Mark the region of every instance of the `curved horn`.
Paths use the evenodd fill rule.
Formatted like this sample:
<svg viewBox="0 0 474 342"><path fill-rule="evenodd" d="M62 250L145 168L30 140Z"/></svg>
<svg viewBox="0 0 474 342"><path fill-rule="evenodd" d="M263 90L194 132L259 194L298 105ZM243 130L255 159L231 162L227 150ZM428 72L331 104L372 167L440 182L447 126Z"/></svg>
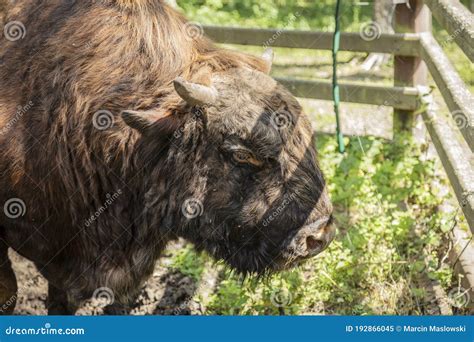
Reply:
<svg viewBox="0 0 474 342"><path fill-rule="evenodd" d="M179 96L188 103L192 105L196 105L211 104L215 102L217 98L217 92L214 88L186 81L183 77L179 77L174 80L174 87Z"/></svg>
<svg viewBox="0 0 474 342"><path fill-rule="evenodd" d="M272 65L274 57L274 53L272 49L271 48L267 48L264 52L262 56L262 59L265 61L266 65L266 70L265 70L267 74L270 74L271 68L272 70Z"/></svg>

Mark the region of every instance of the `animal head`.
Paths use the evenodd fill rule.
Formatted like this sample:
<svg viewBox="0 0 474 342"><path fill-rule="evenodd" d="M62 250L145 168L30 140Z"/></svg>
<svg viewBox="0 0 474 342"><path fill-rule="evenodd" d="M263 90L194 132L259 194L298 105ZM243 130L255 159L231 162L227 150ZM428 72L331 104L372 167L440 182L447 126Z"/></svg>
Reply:
<svg viewBox="0 0 474 342"><path fill-rule="evenodd" d="M225 71L211 73L205 84L192 83L180 78L174 80L174 88L180 99L180 110L170 115L125 111L122 115L128 125L141 131L144 145L163 144L162 135L168 136L166 154L158 164L156 173L157 191L147 200L160 203L160 215L165 215L178 236L182 236L242 273L261 273L287 268L324 250L334 238L335 230L332 220L332 207L313 144L311 124L296 99L281 85L264 72L244 67L236 67ZM272 55L268 52L264 57L270 70Z"/></svg>

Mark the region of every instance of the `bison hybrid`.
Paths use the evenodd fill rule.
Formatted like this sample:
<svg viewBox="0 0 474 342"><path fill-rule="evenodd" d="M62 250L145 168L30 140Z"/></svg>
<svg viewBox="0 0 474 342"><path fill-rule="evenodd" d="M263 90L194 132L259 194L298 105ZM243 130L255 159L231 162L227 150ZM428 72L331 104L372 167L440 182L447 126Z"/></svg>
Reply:
<svg viewBox="0 0 474 342"><path fill-rule="evenodd" d="M70 314L100 286L114 290L116 307L130 307L142 284L151 273L157 258L170 240L182 237L243 274L263 274L291 267L323 250L333 240L332 208L313 145L311 125L295 98L270 76L272 53L268 51L260 58L219 48L202 35L200 27L188 22L177 12L160 0L46 1L22 0L9 11L0 47L0 206L0 306L3 313L12 313L17 287L7 252L11 248L32 261L49 282L49 314Z"/></svg>

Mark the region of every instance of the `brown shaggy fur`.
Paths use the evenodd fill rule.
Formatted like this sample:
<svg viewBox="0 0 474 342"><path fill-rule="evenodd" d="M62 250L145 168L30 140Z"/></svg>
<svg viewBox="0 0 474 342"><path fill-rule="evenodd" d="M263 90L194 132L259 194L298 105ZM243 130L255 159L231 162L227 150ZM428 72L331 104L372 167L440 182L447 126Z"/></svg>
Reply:
<svg viewBox="0 0 474 342"><path fill-rule="evenodd" d="M130 304L140 285L152 271L154 262L169 239L182 235L243 272L259 272L273 267L279 248L285 247L301 226L314 222L319 217L329 217L332 210L311 142L311 128L296 100L282 87L261 72L268 69L263 59L219 48L205 37L191 37L186 19L159 0L48 1L22 0L5 20L22 22L26 29L26 37L12 42L2 39L0 46L0 205L13 198L22 199L27 209L20 218L12 219L0 213L1 263L6 270L0 276L9 277L0 293L0 300L13 296L16 290L5 251L10 247L32 260L50 282L49 313L72 313L78 304L100 286L112 287L119 304ZM288 213L271 222L274 228L258 239L247 231L207 231L204 225L221 220L226 228L227 218L219 218L232 207L218 208L227 201L244 197L244 187L258 176L263 180L255 183L256 189L240 207L242 226L254 227L276 206L277 199L289 193L294 200ZM228 168L210 140L206 143L203 131L217 139L226 135L251 140L272 167L262 171ZM205 116L189 121L190 113L200 113L198 108L191 108L173 89L172 81L179 76L197 83L215 86L223 95L216 106L204 109ZM195 193L216 192L205 207L209 209L196 223L181 222L181 206L189 186ZM259 129L258 113L274 111L281 107L290 112L296 122L293 129L287 136L270 127ZM128 109L145 112L149 121L154 123L152 134L131 129L122 119L119 113ZM112 114L113 125L104 131L94 127L95 114L102 111ZM85 224L86 220L112 198L114 202L96 221ZM221 187L207 189L201 181L206 177L218 184L225 181ZM186 121L179 138L179 149L170 142ZM234 197L223 188L231 185L239 188ZM230 260L227 253L232 250L242 258ZM0 310L11 313L11 306ZM216 173L203 174L210 168ZM180 189L175 180L184 182ZM238 180L244 173L247 180ZM239 210L227 214L236 216Z"/></svg>
<svg viewBox="0 0 474 342"><path fill-rule="evenodd" d="M117 118L115 129L105 131L91 130L92 114L104 109L118 115L123 109L147 110L158 107L170 113L180 110L185 104L173 90L172 82L178 75L193 81L200 81L198 71L208 67L213 73L245 65L263 71L265 67L263 61L255 57L231 51L219 49L204 36L191 41L183 26L186 22L185 18L169 7L156 0L125 0L121 1L73 2L64 1L32 2L25 14L16 19L27 23L27 40L5 44L7 51L3 56L5 67L0 72L2 83L0 95L3 122L10 122L16 114L15 108L31 101L39 106L38 99L49 101L34 110L44 111L50 116L47 121L33 123L30 139L34 142L30 155L41 155L45 165L31 165L35 170L42 169L47 173L54 172L58 177L37 177L45 192L37 196L55 196L48 190L56 187L59 180L64 188L59 197L50 199L60 201L64 193L81 192L84 201L90 201L90 196L95 195L96 205L101 203L97 190L99 186L97 179L85 179L76 172L75 160L79 160L86 176L97 173L100 168L97 159L107 162L109 167L117 168L117 175L128 169L130 161L130 141L136 139L138 134L127 128ZM7 149L6 154L11 155L18 170L29 170L24 156ZM57 170L49 170L51 160L56 160ZM51 26L58 30L54 36L50 36ZM8 133L13 139L17 132L12 130ZM84 21L85 17L97 19ZM19 177L12 174L11 180ZM31 169L33 175L38 172ZM47 180L55 184L48 185Z"/></svg>

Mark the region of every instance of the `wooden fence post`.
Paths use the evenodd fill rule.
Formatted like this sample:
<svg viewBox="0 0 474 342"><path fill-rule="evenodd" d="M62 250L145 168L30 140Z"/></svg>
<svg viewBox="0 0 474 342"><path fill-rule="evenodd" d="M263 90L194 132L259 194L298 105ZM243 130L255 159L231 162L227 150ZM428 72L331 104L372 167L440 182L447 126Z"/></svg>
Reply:
<svg viewBox="0 0 474 342"><path fill-rule="evenodd" d="M395 31L399 33L404 33L413 32L417 33L431 31L431 14L428 7L424 4L423 0L409 0L409 7L407 3L400 3L395 6ZM426 65L420 57L394 56L394 80L395 86L409 86L426 85L428 72ZM401 110L394 110L393 124L394 134L402 130L411 130L414 125L415 119L413 111Z"/></svg>

